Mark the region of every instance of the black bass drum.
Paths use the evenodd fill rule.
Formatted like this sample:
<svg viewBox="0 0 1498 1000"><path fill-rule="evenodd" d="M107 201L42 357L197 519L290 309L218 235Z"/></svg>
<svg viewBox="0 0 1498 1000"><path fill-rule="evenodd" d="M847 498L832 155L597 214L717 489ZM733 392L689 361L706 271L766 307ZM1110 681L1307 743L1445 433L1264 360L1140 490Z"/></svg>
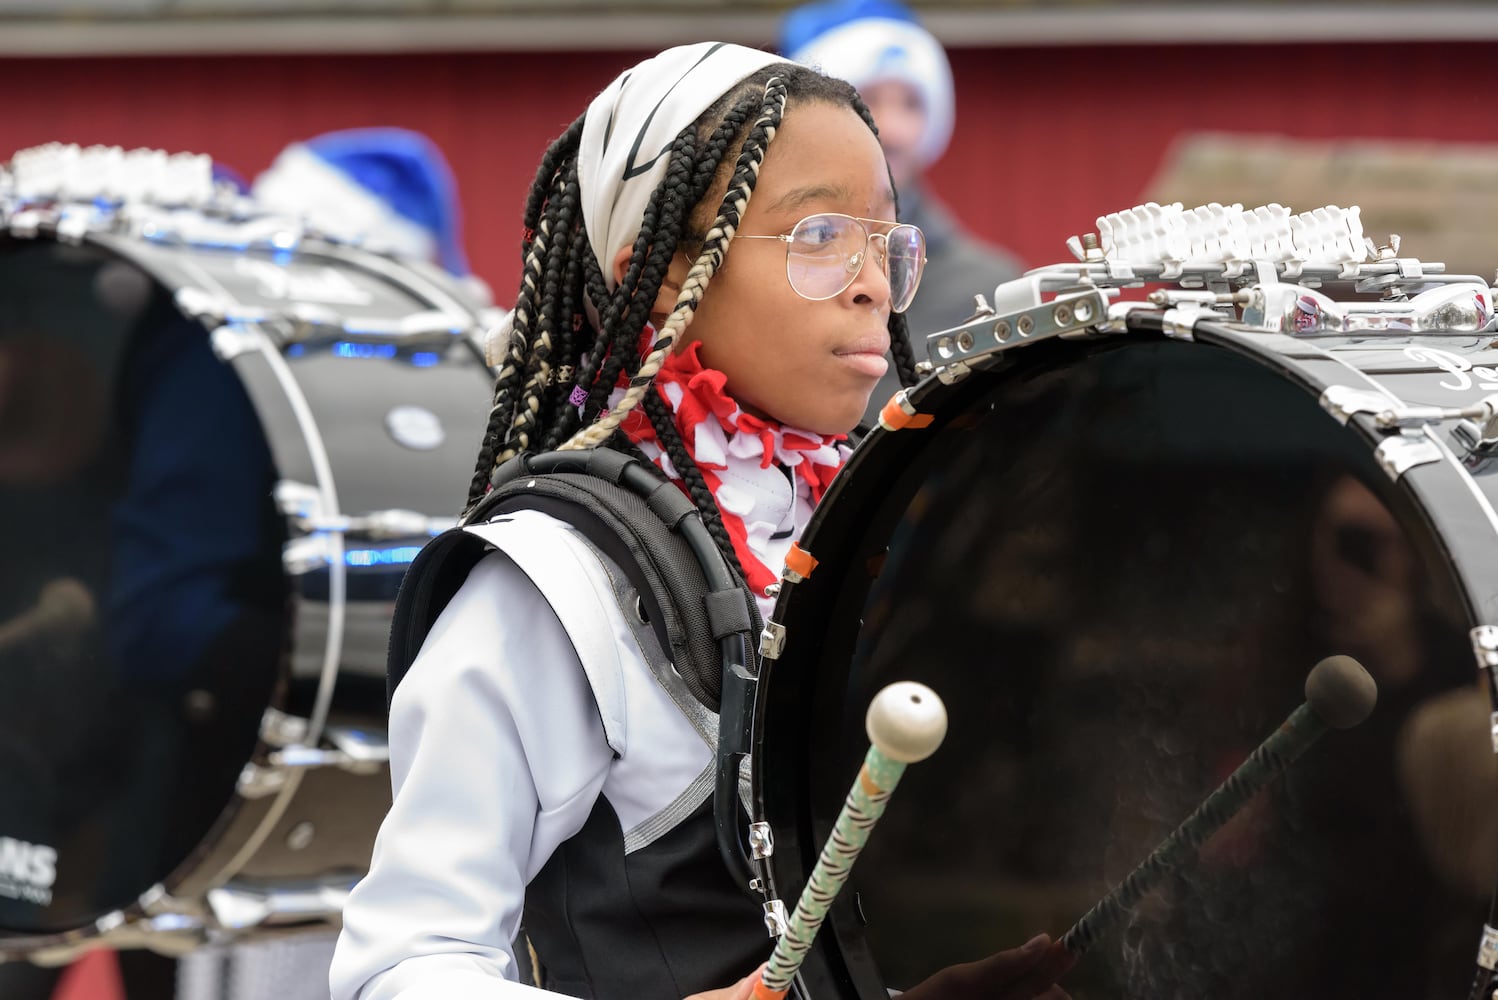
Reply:
<svg viewBox="0 0 1498 1000"><path fill-rule="evenodd" d="M1098 332L1107 301L1085 295L1002 322L984 319L933 345L933 359L952 358L888 412L902 428L877 430L859 447L816 513L767 629L754 726L754 802L769 893L793 906L866 747L862 714L876 691L893 680L921 680L945 698L951 730L936 756L909 769L801 973L812 996L881 1000L944 967L1019 945L1041 930L1057 937L1130 870L1302 702L1307 670L1327 654L1354 655L1378 680L1378 708L1359 728L1329 734L1144 899L1064 980L1075 997L1463 997L1481 940L1494 958L1484 922L1498 872L1498 788L1489 669L1498 655L1498 519L1494 512L1498 374L1486 287L1465 303L1482 333L1374 331L1301 336L1251 329L1206 309L1180 314L1138 304ZM984 350L980 339L1024 341L1024 350Z"/></svg>
<svg viewBox="0 0 1498 1000"><path fill-rule="evenodd" d="M489 372L470 335L489 315L471 290L428 268L322 240L238 200L183 204L37 193L35 176L0 193L0 523L5 559L0 605L0 953L56 962L95 944L185 950L202 941L303 923L337 922L344 894L365 868L389 795L384 692L385 639L398 583L420 545L454 520L488 400Z"/></svg>

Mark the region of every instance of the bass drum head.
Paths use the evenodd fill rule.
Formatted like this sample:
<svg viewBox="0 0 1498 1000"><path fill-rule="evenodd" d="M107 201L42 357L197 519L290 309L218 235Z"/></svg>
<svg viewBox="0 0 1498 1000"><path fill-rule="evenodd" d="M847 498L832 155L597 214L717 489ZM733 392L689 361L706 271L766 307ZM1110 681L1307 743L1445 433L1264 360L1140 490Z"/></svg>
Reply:
<svg viewBox="0 0 1498 1000"><path fill-rule="evenodd" d="M788 644L768 676L756 783L778 844L772 862L781 894L798 892L867 746L861 719L876 690L897 679L929 683L947 702L951 730L938 753L907 771L805 970L813 988L875 1000L946 967L1016 946L1043 930L1057 937L1125 875L1302 702L1306 672L1328 654L1354 655L1379 682L1378 708L1361 727L1328 733L1087 954L1064 983L1075 996L1148 998L1450 996L1465 988L1498 862L1493 803L1498 780L1487 732L1489 707L1470 652L1471 613L1426 516L1375 464L1370 446L1321 411L1315 394L1252 358L1214 346L1133 337L1103 342L1034 344L1007 366L926 395L932 427L881 435L862 449L805 540L821 564L780 606Z"/></svg>
<svg viewBox="0 0 1498 1000"><path fill-rule="evenodd" d="M285 527L271 497L276 473L254 409L233 369L216 358L204 328L177 313L170 294L135 268L100 250L39 241L0 243L0 548L6 555L0 595L0 930L27 934L67 931L133 902L190 856L231 800L239 773L251 754L289 643L288 592L281 566Z"/></svg>

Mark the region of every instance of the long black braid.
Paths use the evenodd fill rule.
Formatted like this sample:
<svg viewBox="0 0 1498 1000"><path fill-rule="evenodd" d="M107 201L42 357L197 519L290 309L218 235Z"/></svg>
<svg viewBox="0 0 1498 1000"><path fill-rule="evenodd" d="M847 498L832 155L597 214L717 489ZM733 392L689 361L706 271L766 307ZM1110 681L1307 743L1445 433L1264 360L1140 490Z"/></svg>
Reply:
<svg viewBox="0 0 1498 1000"><path fill-rule="evenodd" d="M710 279L721 264L753 190L760 166L789 101L817 101L853 108L877 135L871 115L850 86L794 64L775 64L741 81L673 140L664 179L651 196L621 281L610 292L583 225L577 157L584 119L579 118L546 150L525 206L522 277L495 384L494 400L468 492L469 510L483 497L495 467L519 453L603 445L638 452L617 428L630 409L639 405L730 565L742 570L715 500L679 433L670 407L651 382L689 322ZM676 305L655 341L642 356L639 341L679 246L700 247ZM903 385L914 384L914 365L903 316L892 314L889 322L894 360ZM631 387L610 412L603 411L622 374ZM726 191L716 204L707 196L715 187Z"/></svg>

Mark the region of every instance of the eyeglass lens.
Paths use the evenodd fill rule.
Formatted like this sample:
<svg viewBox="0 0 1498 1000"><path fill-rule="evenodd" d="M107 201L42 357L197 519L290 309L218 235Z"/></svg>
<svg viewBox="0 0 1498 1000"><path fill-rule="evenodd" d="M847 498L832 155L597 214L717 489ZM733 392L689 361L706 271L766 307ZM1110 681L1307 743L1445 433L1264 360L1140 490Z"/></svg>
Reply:
<svg viewBox="0 0 1498 1000"><path fill-rule="evenodd" d="M871 248L878 264L882 258L890 284L892 310L902 312L909 306L919 283L924 255L924 238L916 226L895 225L886 233L875 233L873 240L863 222L848 216L828 214L811 216L801 220L793 230L787 248L787 268L790 284L797 293L811 300L829 299L850 286L862 268L866 254Z"/></svg>

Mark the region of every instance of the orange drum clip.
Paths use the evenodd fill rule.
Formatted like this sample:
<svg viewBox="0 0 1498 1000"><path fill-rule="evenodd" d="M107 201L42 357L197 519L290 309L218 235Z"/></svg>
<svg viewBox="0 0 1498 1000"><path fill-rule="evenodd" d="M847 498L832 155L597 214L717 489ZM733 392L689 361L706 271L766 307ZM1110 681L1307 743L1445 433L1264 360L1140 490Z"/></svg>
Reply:
<svg viewBox="0 0 1498 1000"><path fill-rule="evenodd" d="M908 400L906 390L902 389L895 393L880 412L879 423L885 429L892 432L906 428L919 429L930 425L934 415L917 413Z"/></svg>
<svg viewBox="0 0 1498 1000"><path fill-rule="evenodd" d="M808 578L818 564L818 560L805 550L800 547L798 543L793 542L785 558L785 577L789 582L796 583Z"/></svg>

